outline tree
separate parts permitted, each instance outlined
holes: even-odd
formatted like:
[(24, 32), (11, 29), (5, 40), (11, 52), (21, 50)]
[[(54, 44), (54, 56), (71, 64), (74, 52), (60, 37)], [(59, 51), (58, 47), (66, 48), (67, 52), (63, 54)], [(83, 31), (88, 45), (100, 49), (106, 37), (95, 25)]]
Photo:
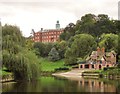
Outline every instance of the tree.
[(33, 47), (35, 50), (36, 55), (40, 57), (40, 56), (44, 57), (45, 44), (40, 42), (35, 42), (33, 46)]
[(27, 48), (26, 49), (25, 39), (22, 35), (20, 29), (16, 26), (9, 25), (5, 25), (4, 27), (3, 25), (2, 33), (3, 31), (2, 35), (3, 39), (2, 45), (3, 55), (3, 66), (5, 66), (9, 71), (13, 72), (16, 79), (29, 80), (37, 79), (37, 78), (39, 75), (40, 71), (40, 67), (39, 60), (33, 52)]
[(90, 35), (86, 34), (80, 34), (75, 36), (74, 37), (74, 41), (71, 46), (71, 50), (72, 49), (75, 54), (76, 52), (76, 56), (78, 57), (82, 57), (83, 59), (85, 55), (86, 55), (96, 48), (96, 43), (94, 37)]
[(25, 43), (27, 44), (24, 46), (27, 46), (25, 47), (29, 49), (27, 50), (33, 50), (33, 46), (34, 42), (30, 39), (32, 38), (26, 38)]
[(72, 48), (67, 48), (66, 52), (65, 53), (65, 65), (73, 65), (77, 63), (77, 58), (75, 54), (71, 49)]
[(108, 34), (106, 33), (111, 33), (116, 34), (117, 32), (116, 24), (116, 20), (110, 20), (108, 16), (108, 15), (103, 14), (99, 14), (97, 17), (97, 21), (95, 25), (95, 31), (97, 32), (96, 35), (96, 36), (100, 36), (101, 34), (105, 33)]
[[(68, 60), (66, 61), (69, 61), (70, 65), (72, 63), (75, 63), (76, 59), (79, 58), (83, 58), (96, 48), (96, 44), (97, 45), (93, 36), (86, 34), (81, 34), (74, 36), (74, 40), (71, 45), (71, 47), (69, 50), (68, 48), (65, 54), (65, 59), (70, 59)], [(70, 60), (72, 58), (75, 59), (74, 62)], [(66, 62), (67, 64), (69, 63), (67, 62)]]
[(58, 43), (56, 48), (57, 48), (60, 58), (61, 59), (65, 58), (64, 57), (65, 52), (67, 48), (67, 42), (66, 41), (62, 41)]
[(70, 37), (75, 35), (75, 24), (71, 23), (70, 23), (65, 27), (64, 31), (60, 36), (60, 40), (66, 40), (66, 41), (70, 39)]
[(101, 47), (106, 47), (104, 48), (108, 51), (112, 51), (113, 50), (117, 52), (118, 50), (117, 51), (118, 47), (118, 35), (116, 34), (111, 34), (113, 33), (109, 34), (105, 34), (101, 35), (100, 39), (101, 37), (101, 41), (99, 43), (100, 48)]
[[(86, 14), (86, 15), (81, 17), (81, 21), (78, 21), (76, 25), (77, 26), (76, 28), (78, 28), (78, 30), (76, 30), (76, 32), (77, 34), (81, 34), (81, 33), (87, 33), (87, 34), (90, 34), (93, 35), (95, 24), (96, 23), (96, 16), (94, 14)], [(79, 28), (78, 27), (79, 27)]]
[(49, 60), (54, 61), (56, 61), (60, 59), (58, 51), (57, 52), (56, 48), (53, 47), (49, 53), (48, 56)]
[(45, 43), (44, 48), (44, 55), (46, 58), (53, 47), (54, 45), (54, 43)]
[(74, 33), (79, 34), (85, 33), (93, 35), (91, 36), (99, 37), (101, 34), (106, 33), (110, 33), (117, 34), (118, 32), (118, 27), (119, 29), (118, 22), (119, 21), (114, 20), (110, 20), (108, 16), (109, 15), (101, 14), (100, 14), (97, 16), (93, 14), (86, 14), (86, 15), (81, 17), (81, 20), (79, 20), (76, 22), (75, 29), (76, 32)]

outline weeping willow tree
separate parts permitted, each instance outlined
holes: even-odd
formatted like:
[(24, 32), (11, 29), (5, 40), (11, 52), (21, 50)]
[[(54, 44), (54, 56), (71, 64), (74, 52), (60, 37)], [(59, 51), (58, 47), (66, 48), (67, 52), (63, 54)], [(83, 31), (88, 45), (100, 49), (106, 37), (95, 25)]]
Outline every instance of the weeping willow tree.
[(2, 27), (2, 34), (3, 40), (2, 44), (3, 54), (3, 66), (7, 67), (7, 69), (14, 73), (14, 75), (16, 79), (31, 80), (35, 79), (39, 76), (40, 72), (40, 65), (39, 60), (35, 54), (34, 54), (32, 50), (28, 50), (28, 48), (26, 48), (25, 39), (22, 35), (19, 28), (15, 26), (7, 25), (6, 25)]

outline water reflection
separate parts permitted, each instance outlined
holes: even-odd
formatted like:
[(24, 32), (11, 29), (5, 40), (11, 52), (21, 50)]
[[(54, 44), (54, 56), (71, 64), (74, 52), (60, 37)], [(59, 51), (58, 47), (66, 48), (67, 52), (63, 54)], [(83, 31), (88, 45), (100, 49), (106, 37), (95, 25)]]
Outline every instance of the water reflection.
[(115, 86), (110, 84), (106, 84), (102, 81), (101, 81), (94, 79), (80, 79), (80, 81), (78, 81), (78, 86), (80, 87), (84, 87), (88, 89), (87, 91), (92, 92), (116, 92), (116, 90)]
[(113, 80), (99, 79), (100, 80), (96, 79), (86, 79), (78, 77), (79, 78), (75, 77), (70, 78), (52, 77), (41, 77), (38, 81), (30, 82), (26, 82), (10, 83), (4, 83), (2, 84), (3, 88), (2, 86), (4, 92), (120, 92), (120, 80), (115, 80), (117, 81)]

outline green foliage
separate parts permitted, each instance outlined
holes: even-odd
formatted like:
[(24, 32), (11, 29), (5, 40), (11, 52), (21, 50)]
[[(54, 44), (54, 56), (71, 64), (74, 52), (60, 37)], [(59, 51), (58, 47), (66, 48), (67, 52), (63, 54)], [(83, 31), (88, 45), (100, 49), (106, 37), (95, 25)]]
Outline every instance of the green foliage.
[(96, 43), (94, 39), (95, 38), (90, 35), (86, 34), (81, 34), (74, 36), (73, 43), (72, 41), (71, 48), (67, 49), (65, 55), (65, 63), (67, 64), (71, 64), (69, 65), (74, 64), (78, 63), (77, 62), (77, 58), (81, 58), (79, 57), (83, 58), (88, 54), (94, 49), (96, 48)]
[[(9, 47), (14, 46), (14, 43), (19, 44), (17, 45), (25, 46), (25, 39), (22, 35), (20, 29), (16, 26), (8, 25), (6, 25), (2, 27), (2, 31), (3, 41), (3, 47), (6, 48), (8, 49)], [(12, 42), (12, 43), (11, 44), (11, 42)], [(8, 47), (8, 48), (7, 48), (7, 47)]]
[(66, 40), (66, 41), (70, 39), (70, 37), (75, 35), (75, 25), (73, 23), (69, 23), (66, 28), (65, 28), (63, 33), (60, 35), (60, 39), (62, 40)]
[(86, 34), (79, 34), (81, 35), (77, 35), (74, 37), (74, 41), (71, 46), (71, 51), (72, 49), (73, 53), (76, 53), (74, 54), (78, 57), (84, 58), (84, 56), (85, 56), (89, 53), (94, 49), (96, 48), (96, 43), (93, 36)]
[(118, 35), (116, 34), (109, 33), (111, 34), (105, 34), (101, 35), (101, 41), (99, 43), (100, 48), (101, 47), (106, 47), (104, 48), (108, 51), (112, 51), (113, 50), (117, 52), (118, 46)]
[(66, 40), (66, 41), (68, 40), (75, 35), (79, 34), (83, 34), (84, 33), (89, 34), (93, 36), (97, 37), (104, 33), (106, 34), (109, 33), (118, 34), (119, 31), (120, 33), (119, 26), (120, 25), (119, 21), (115, 20), (110, 20), (108, 16), (109, 15), (101, 14), (100, 14), (97, 16), (93, 14), (87, 14), (83, 16), (82, 16), (80, 20), (77, 20), (76, 24), (71, 23), (69, 24), (68, 25), (64, 30), (64, 32), (60, 35), (60, 39), (62, 40)]
[(64, 57), (65, 52), (67, 48), (67, 42), (66, 41), (62, 41), (58, 43), (56, 48), (57, 48), (60, 58), (61, 59), (65, 58)]
[(3, 70), (0, 69), (0, 76), (8, 75), (13, 74), (11, 72), (7, 72)]
[(81, 58), (79, 57), (83, 58), (88, 54), (95, 48), (96, 48), (96, 43), (94, 39), (95, 38), (90, 35), (86, 34), (80, 34), (75, 36), (74, 35), (73, 43), (72, 41), (71, 48), (67, 49), (65, 56), (65, 60), (66, 64), (75, 64), (77, 62), (77, 58)]
[(65, 71), (70, 69), (66, 67), (59, 67), (61, 68), (56, 68), (55, 71), (60, 71), (64, 70)]
[(47, 57), (50, 51), (54, 45), (53, 43), (47, 43), (35, 42), (33, 46), (33, 47), (35, 50), (35, 52), (38, 57), (42, 56), (43, 57)]
[[(96, 16), (93, 14), (86, 14), (86, 15), (81, 17), (80, 28), (79, 29), (79, 33), (87, 33), (88, 34), (93, 33), (95, 26), (96, 20)], [(79, 23), (78, 22), (78, 24), (79, 24)]]
[(38, 58), (37, 58), (33, 52), (25, 50), (22, 50), (22, 51), (15, 55), (15, 54), (8, 53), (7, 51), (3, 51), (3, 64), (6, 68), (7, 66), (7, 69), (13, 72), (15, 76), (16, 79), (21, 79), (28, 80), (37, 79), (35, 78), (39, 76), (38, 75), (40, 71), (39, 65), (40, 66)]
[(60, 59), (60, 57), (58, 51), (56, 50), (57, 49), (53, 47), (49, 53), (48, 56), (49, 60), (54, 61), (56, 61)]
[(40, 71), (39, 67), (40, 65), (38, 59), (34, 53), (29, 49), (29, 50), (26, 48), (25, 39), (22, 35), (18, 27), (9, 25), (5, 25), (4, 27), (3, 25), (3, 46), (2, 44), (3, 52), (3, 66), (5, 66), (9, 71), (13, 72), (16, 79), (31, 80), (36, 79), (38, 76)]
[(40, 42), (35, 42), (33, 46), (36, 51), (36, 55), (40, 56), (44, 56), (45, 44)]
[(33, 50), (33, 44), (34, 44), (32, 40), (28, 38), (25, 40), (25, 45), (26, 43), (25, 47), (29, 50)]
[(45, 43), (45, 47), (44, 54), (45, 57), (48, 56), (49, 52), (50, 52), (54, 45), (54, 43)]
[(75, 53), (72, 52), (71, 48), (69, 48), (66, 50), (65, 57), (65, 65), (73, 65), (77, 63), (77, 59), (75, 58), (77, 58), (75, 54)]
[(120, 76), (120, 68), (115, 67), (117, 68), (111, 67), (113, 68), (106, 68), (106, 70), (101, 72), (102, 74), (108, 76), (112, 75), (113, 77)]

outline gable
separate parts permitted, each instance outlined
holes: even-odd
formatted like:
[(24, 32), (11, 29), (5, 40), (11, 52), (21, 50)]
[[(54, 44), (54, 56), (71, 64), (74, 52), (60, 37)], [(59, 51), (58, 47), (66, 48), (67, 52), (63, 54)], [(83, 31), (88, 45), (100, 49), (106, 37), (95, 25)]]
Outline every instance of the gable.
[(102, 57), (101, 60), (104, 61), (106, 60)]

